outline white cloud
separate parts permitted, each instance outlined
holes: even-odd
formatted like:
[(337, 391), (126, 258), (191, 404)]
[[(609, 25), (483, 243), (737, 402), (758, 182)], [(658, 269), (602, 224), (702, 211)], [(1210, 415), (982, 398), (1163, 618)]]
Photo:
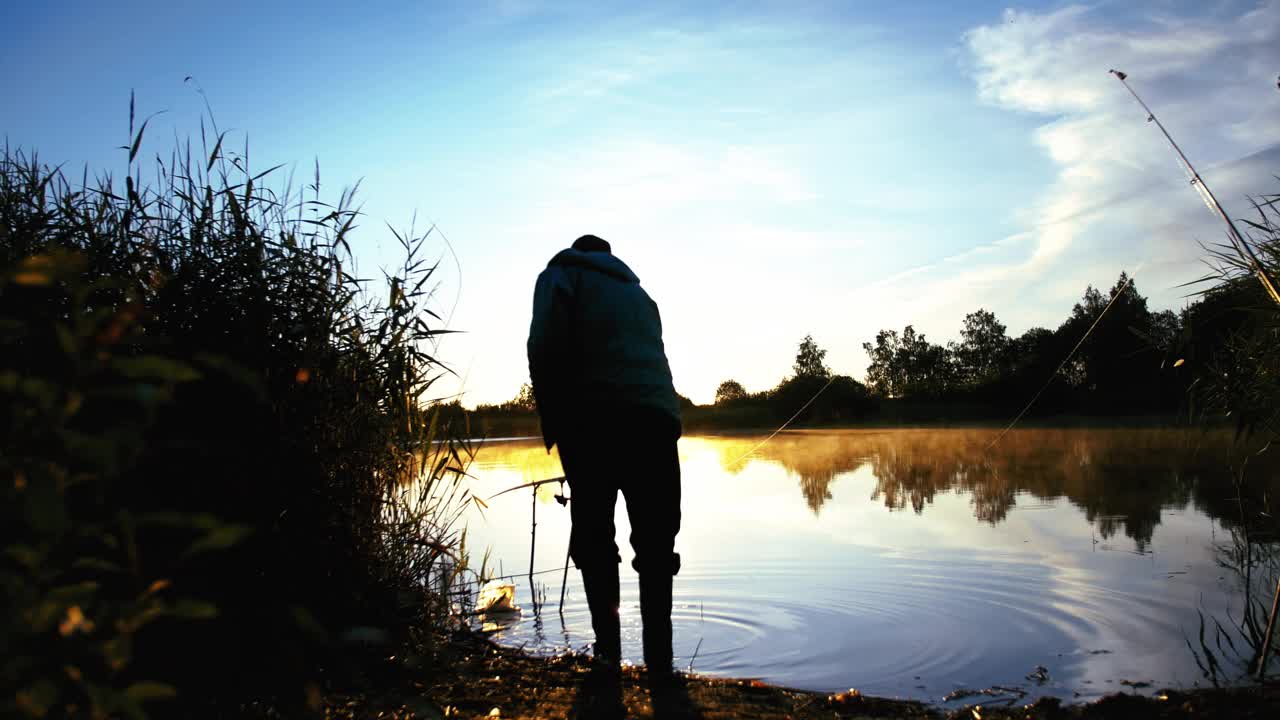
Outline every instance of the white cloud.
[(1039, 203), (1021, 216), (1028, 219), (1035, 240), (1028, 253), (1011, 262), (975, 269), (947, 284), (958, 290), (975, 281), (998, 282), (1001, 277), (1023, 287), (1047, 279), (1078, 278), (1077, 285), (1108, 283), (1112, 277), (1087, 277), (1082, 273), (1109, 264), (1112, 274), (1144, 264), (1153, 276), (1138, 279), (1141, 289), (1169, 305), (1181, 293), (1172, 287), (1199, 275), (1197, 241), (1214, 241), (1221, 231), (1186, 183), (1158, 127), (1144, 121), (1142, 110), (1108, 70), (1121, 69), (1189, 155), (1230, 211), (1239, 213), (1243, 195), (1273, 190), (1256, 154), (1275, 147), (1280, 111), (1280, 94), (1274, 85), (1280, 62), (1280, 3), (1268, 2), (1230, 16), (1177, 18), (1154, 14), (1121, 24), (1097, 8), (1071, 6), (1047, 13), (1007, 10), (1000, 23), (974, 28), (965, 38), (980, 99), (1010, 110), (1044, 115), (1047, 121), (1035, 132), (1035, 142), (1057, 167), (1057, 178)]
[[(1088, 284), (1109, 287), (1121, 270), (1128, 270), (1155, 307), (1181, 307), (1189, 290), (1181, 285), (1204, 274), (1201, 245), (1221, 240), (1223, 229), (1189, 186), (1167, 142), (1108, 69), (1122, 69), (1186, 151), (1231, 215), (1246, 213), (1245, 195), (1273, 192), (1280, 161), (1280, 92), (1275, 89), (1280, 57), (1280, 3), (1272, 2), (1228, 17), (1190, 19), (1155, 16), (1121, 25), (1098, 9), (1074, 6), (1047, 13), (1007, 11), (1000, 22), (974, 29), (964, 36), (979, 100), (1010, 110), (1044, 117), (1031, 139), (1055, 167), (1053, 182), (1033, 206), (1008, 210), (1025, 229), (939, 260), (924, 263), (849, 292), (839, 306), (876, 308), (872, 317), (860, 319), (862, 336), (871, 337), (878, 328), (913, 324), (936, 341), (956, 336), (963, 315), (982, 306), (993, 310), (1016, 334), (1033, 325), (1055, 326)], [(832, 359), (856, 367), (861, 353), (837, 346)]]

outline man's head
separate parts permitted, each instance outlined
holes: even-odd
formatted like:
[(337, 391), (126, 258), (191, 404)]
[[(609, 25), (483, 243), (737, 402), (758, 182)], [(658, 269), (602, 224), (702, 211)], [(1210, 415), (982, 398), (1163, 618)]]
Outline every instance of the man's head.
[(611, 253), (611, 247), (608, 242), (594, 235), (588, 234), (582, 236), (575, 240), (571, 247), (576, 250), (584, 252), (602, 252), (607, 254)]

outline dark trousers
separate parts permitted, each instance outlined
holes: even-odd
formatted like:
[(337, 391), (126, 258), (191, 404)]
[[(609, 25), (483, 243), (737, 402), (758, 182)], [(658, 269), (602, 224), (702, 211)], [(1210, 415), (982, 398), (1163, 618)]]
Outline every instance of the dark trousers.
[(630, 541), (635, 554), (633, 565), (640, 578), (646, 662), (651, 667), (665, 663), (669, 670), (671, 653), (671, 579), (679, 570), (680, 560), (673, 547), (680, 525), (680, 470), (676, 442), (679, 432), (674, 420), (653, 410), (638, 409), (615, 411), (591, 418), (559, 441), (561, 462), (572, 494), (570, 554), (581, 571), (597, 639), (597, 653), (616, 658), (620, 655), (617, 624), (619, 552), (615, 537), (614, 511), (619, 491), (624, 498), (632, 531)]

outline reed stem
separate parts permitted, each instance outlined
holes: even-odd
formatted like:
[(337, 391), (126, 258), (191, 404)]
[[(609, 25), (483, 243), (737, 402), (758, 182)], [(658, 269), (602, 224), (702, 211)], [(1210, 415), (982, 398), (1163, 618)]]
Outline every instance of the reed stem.
[(1278, 579), (1268, 622), (1261, 652), (1258, 663), (1257, 678), (1260, 682), (1264, 677), (1266, 668), (1271, 650), (1271, 643), (1277, 615), (1277, 612), (1280, 607), (1280, 579)]

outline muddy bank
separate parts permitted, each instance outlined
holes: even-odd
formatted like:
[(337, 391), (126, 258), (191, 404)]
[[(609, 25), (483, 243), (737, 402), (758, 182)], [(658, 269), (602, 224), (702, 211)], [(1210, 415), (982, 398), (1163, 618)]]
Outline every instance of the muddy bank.
[[(863, 696), (855, 691), (835, 695), (770, 686), (756, 681), (689, 676), (675, 713), (655, 712), (654, 697), (642, 672), (631, 667), (623, 672), (622, 695), (628, 718), (692, 717), (707, 720), (751, 719), (758, 720), (857, 718), (891, 718), (905, 720), (1000, 720), (1034, 718), (1038, 720), (1106, 720), (1158, 718), (1280, 718), (1280, 684), (1232, 690), (1180, 691), (1147, 689), (1131, 694), (1116, 694), (1086, 705), (1064, 705), (1050, 698), (1028, 705), (987, 704), (981, 696), (962, 708), (942, 710), (919, 702)], [(588, 657), (576, 653), (553, 658), (533, 658), (516, 649), (499, 646), (471, 633), (462, 633), (439, 645), (433, 656), (409, 661), (390, 655), (366, 687), (354, 692), (326, 693), (324, 715), (333, 718), (588, 718), (600, 716)]]

